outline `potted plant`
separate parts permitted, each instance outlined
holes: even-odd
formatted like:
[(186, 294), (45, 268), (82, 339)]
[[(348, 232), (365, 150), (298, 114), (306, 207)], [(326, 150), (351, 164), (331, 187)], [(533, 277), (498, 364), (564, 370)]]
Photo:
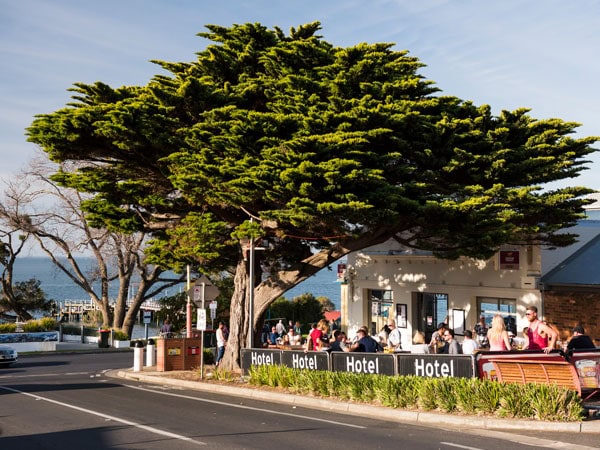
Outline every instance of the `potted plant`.
[(112, 346), (115, 348), (121, 348), (130, 347), (130, 340), (128, 335), (122, 331), (120, 330), (113, 330), (113, 337)]

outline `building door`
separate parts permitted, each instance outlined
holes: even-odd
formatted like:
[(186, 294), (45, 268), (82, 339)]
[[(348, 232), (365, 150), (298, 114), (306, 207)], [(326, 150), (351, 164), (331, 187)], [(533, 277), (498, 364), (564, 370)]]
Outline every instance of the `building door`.
[(415, 326), (415, 331), (419, 330), (425, 333), (427, 342), (430, 342), (433, 332), (437, 330), (438, 323), (443, 322), (447, 323), (448, 315), (448, 295), (441, 293), (417, 293), (417, 302)]
[(369, 290), (369, 334), (376, 336), (387, 322), (389, 318), (394, 318), (393, 302), (391, 290)]

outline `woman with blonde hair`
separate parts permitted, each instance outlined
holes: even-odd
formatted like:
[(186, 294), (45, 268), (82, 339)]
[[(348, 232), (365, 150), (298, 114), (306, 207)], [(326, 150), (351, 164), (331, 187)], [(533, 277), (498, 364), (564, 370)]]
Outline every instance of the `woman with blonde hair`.
[(413, 344), (411, 348), (411, 353), (424, 353), (426, 354), (430, 353), (428, 344), (426, 342), (424, 333), (420, 331), (416, 331), (413, 338)]
[(490, 351), (507, 351), (511, 349), (510, 341), (503, 318), (500, 314), (496, 314), (493, 318), (491, 327), (488, 331), (487, 335), (490, 347), (489, 348)]

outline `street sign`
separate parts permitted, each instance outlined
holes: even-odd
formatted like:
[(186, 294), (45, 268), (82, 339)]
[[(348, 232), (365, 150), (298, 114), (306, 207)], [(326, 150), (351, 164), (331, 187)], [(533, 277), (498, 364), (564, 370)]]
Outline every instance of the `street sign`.
[(206, 309), (198, 308), (197, 313), (197, 329), (203, 331), (207, 330), (207, 320)]
[(204, 275), (203, 275), (195, 281), (193, 286), (188, 292), (189, 296), (195, 304), (199, 307), (203, 307), (205, 302), (209, 302), (215, 300), (219, 294), (219, 289), (211, 283), (209, 279)]
[(143, 313), (143, 323), (146, 324), (150, 324), (151, 322), (152, 315), (152, 311), (148, 311), (144, 310)]

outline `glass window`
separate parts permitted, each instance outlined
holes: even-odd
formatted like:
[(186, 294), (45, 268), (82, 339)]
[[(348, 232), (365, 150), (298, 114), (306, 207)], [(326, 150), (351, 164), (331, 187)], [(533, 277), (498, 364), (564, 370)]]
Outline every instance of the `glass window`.
[(477, 300), (479, 317), (484, 316), (487, 327), (491, 327), (492, 319), (495, 314), (499, 314), (503, 316), (507, 330), (510, 331), (516, 335), (517, 332), (516, 327), (516, 299), (500, 298), (478, 297)]
[(369, 331), (371, 335), (377, 335), (383, 326), (387, 324), (388, 318), (394, 318), (393, 303), (393, 290), (369, 290), (369, 312), (370, 316), (369, 319), (370, 329)]

